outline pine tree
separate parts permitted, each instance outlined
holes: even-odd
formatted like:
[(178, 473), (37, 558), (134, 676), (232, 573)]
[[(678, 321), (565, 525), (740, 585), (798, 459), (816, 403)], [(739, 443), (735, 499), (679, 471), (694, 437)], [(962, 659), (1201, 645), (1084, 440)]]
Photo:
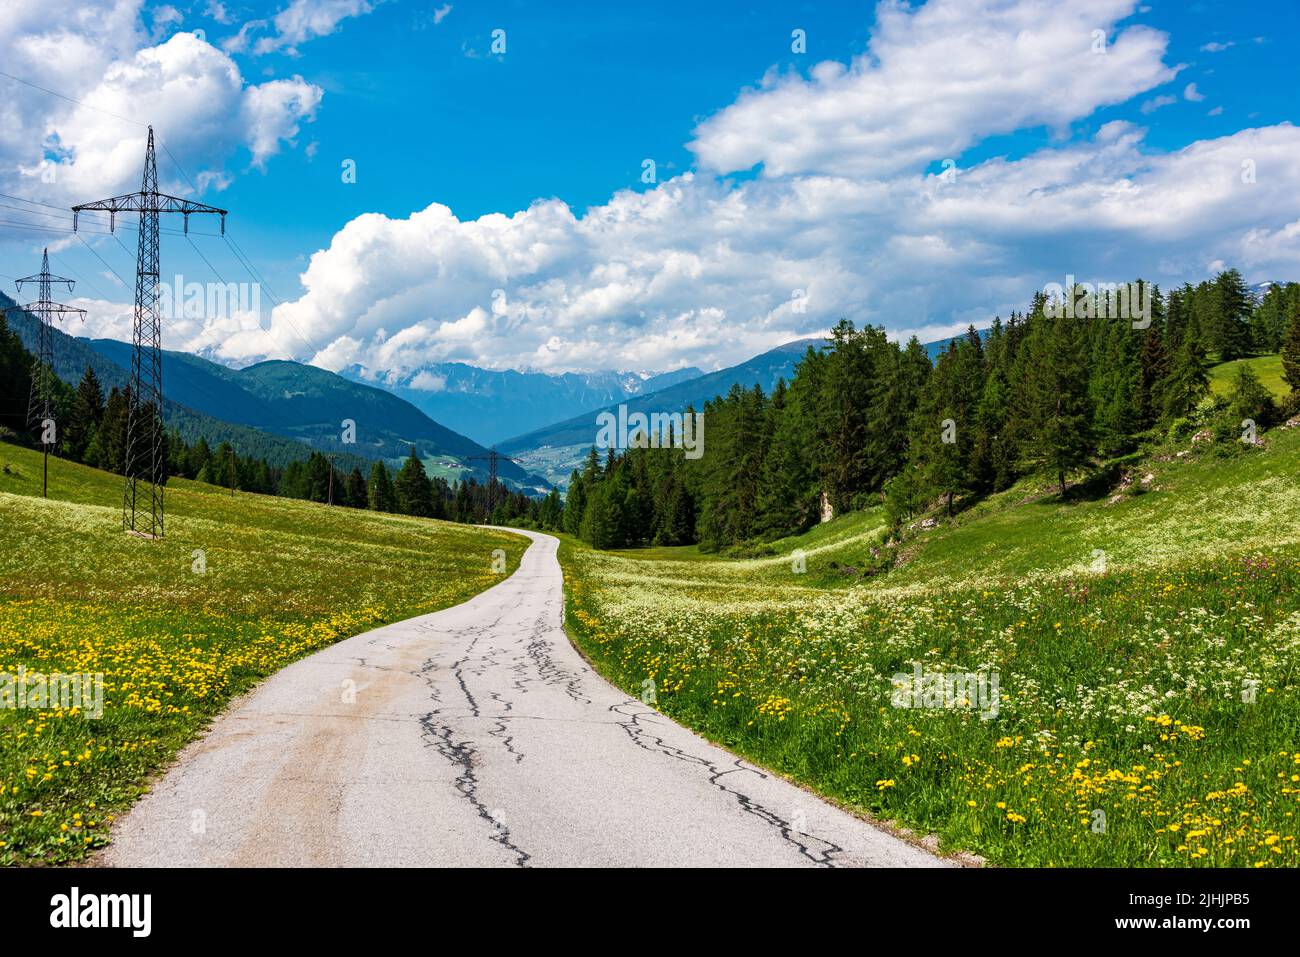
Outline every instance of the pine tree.
[(1281, 355), (1284, 373), (1284, 378), (1290, 387), (1293, 395), (1300, 394), (1300, 307), (1297, 307), (1292, 313), (1283, 343)]
[(368, 504), (367, 488), (365, 479), (358, 466), (354, 468), (346, 480), (344, 502), (347, 506), (355, 508), (366, 508)]
[(64, 434), (68, 453), (74, 460), (82, 461), (92, 438), (99, 425), (104, 413), (104, 396), (102, 387), (92, 367), (88, 365), (77, 387), (68, 424)]
[(432, 516), (434, 512), (431, 482), (414, 446), (412, 446), (410, 454), (399, 471), (394, 484), (399, 509), (404, 514), (426, 517)]
[(1183, 339), (1180, 349), (1171, 366), (1169, 375), (1161, 387), (1165, 400), (1165, 413), (1170, 419), (1188, 415), (1209, 391), (1208, 364), (1196, 334), (1190, 329)]
[(1066, 473), (1088, 463), (1093, 449), (1091, 424), (1093, 415), (1088, 396), (1088, 369), (1082, 341), (1083, 321), (1062, 315), (1053, 320), (1042, 319), (1033, 323), (1037, 328), (1029, 334), (1034, 347), (1029, 354), (1037, 359), (1027, 368), (1029, 407), (1027, 448), (1033, 461), (1056, 476), (1061, 496), (1066, 495)]
[(368, 507), (372, 510), (383, 512), (393, 513), (398, 511), (396, 496), (390, 476), (383, 461), (376, 461), (372, 466), (367, 488)]

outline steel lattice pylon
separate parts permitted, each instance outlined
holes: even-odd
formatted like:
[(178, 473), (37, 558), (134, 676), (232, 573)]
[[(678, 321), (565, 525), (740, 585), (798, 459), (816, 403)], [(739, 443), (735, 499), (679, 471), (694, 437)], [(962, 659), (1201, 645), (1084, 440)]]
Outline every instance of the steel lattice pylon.
[(507, 461), (514, 462), (509, 456), (499, 453), (493, 445), (486, 455), (467, 456), (468, 460), (481, 460), (489, 462), (489, 476), (487, 490), (487, 518), (490, 522), (495, 504), (496, 488), (498, 484), (498, 462), (503, 459)]
[(16, 280), (16, 286), (20, 294), (24, 285), (38, 285), (38, 299), (34, 302), (9, 308), (27, 312), (37, 320), (37, 346), (33, 360), (27, 422), (40, 440), (44, 453), (43, 494), (48, 495), (48, 458), (51, 448), (57, 444), (57, 425), (54, 414), (55, 373), (53, 367), (51, 324), (54, 319), (70, 314), (77, 314), (84, 320), (85, 311), (53, 301), (50, 296), (53, 283), (66, 285), (69, 293), (73, 291), (74, 281), (49, 274), (48, 249), (43, 254), (42, 268), (39, 274)]
[(150, 125), (141, 191), (73, 207), (75, 232), (80, 211), (104, 211), (110, 213), (110, 229), (114, 231), (117, 212), (137, 212), (140, 216), (135, 294), (135, 302), (123, 513), (123, 526), (127, 531), (156, 538), (164, 535), (163, 485), (165, 481), (164, 438), (162, 419), (161, 320), (159, 305), (160, 263), (159, 213), (182, 213), (186, 234), (191, 213), (219, 213), (224, 236), (226, 210), (159, 193), (153, 129)]

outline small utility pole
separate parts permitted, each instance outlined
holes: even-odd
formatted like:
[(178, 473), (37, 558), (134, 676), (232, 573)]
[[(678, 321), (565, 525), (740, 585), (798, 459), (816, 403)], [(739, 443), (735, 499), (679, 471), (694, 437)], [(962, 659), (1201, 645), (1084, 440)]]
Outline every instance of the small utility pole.
[(332, 506), (333, 504), (334, 453), (327, 455), (327, 459), (329, 466), (328, 495), (328, 504)]

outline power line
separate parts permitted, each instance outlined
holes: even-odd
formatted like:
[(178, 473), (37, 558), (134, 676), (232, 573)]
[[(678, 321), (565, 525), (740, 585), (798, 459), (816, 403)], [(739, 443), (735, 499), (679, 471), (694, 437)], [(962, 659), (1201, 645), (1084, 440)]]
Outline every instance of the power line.
[(135, 120), (131, 119), (91, 105), (75, 99), (64, 94), (40, 86), (1, 70), (0, 75), (14, 81), (39, 91), (59, 98), (85, 108), (90, 109), (134, 125), (144, 127), (148, 125)]
[(225, 239), (232, 252), (245, 267), (255, 281), (259, 282), (272, 298), (273, 304), (277, 306), (281, 304), (281, 300), (274, 292), (248, 256), (233, 240), (228, 234)]
[(55, 257), (51, 257), (59, 264), (60, 268), (73, 273), (74, 278), (79, 282), (90, 287), (101, 298), (106, 300), (109, 298), (103, 295), (102, 291), (95, 284), (91, 283), (80, 276), (63, 262)]
[[(23, 228), (30, 229), (41, 232), (54, 233), (66, 233), (70, 234), (74, 232), (73, 228), (26, 222), (17, 222), (9, 220), (0, 220), (0, 225), (7, 226), (13, 228)], [(89, 230), (87, 231), (97, 235), (110, 235), (106, 232), (102, 232), (95, 230)]]
[(212, 265), (207, 258), (193, 241), (193, 239), (187, 236), (190, 245), (208, 267), (209, 269), (223, 286), (228, 285), (222, 276)]
[[(124, 222), (111, 224), (109, 219), (96, 216), (91, 211), (87, 211), (83, 214), (93, 223), (106, 227), (112, 225), (110, 232), (117, 228), (138, 232), (139, 226)], [(0, 193), (0, 197), (6, 198), (47, 208), (61, 211), (63, 219), (73, 219), (67, 208), (4, 193)], [(0, 206), (29, 214), (48, 216), (56, 218), (53, 214), (8, 205), (0, 202)], [(188, 235), (182, 230), (162, 228), (161, 233), (172, 235)], [(194, 229), (191, 234), (217, 238), (221, 238), (219, 234), (208, 233)]]
[[(154, 139), (152, 129), (148, 124), (100, 108), (31, 82), (1, 70), (0, 75), (23, 85), (74, 104), (149, 130), (151, 144)], [(248, 271), (250, 275), (267, 293), (272, 300), (274, 308), (281, 305), (281, 301), (268, 284), (246, 253), (224, 233), (224, 228), (221, 236), (227, 243), (239, 263)], [(160, 140), (159, 144), (177, 170), (197, 195), (200, 191), (195, 182), (184, 169), (166, 144)], [(315, 351), (316, 347), (302, 333), (291, 320), (285, 317), (285, 321), (309, 349)], [(189, 237), (188, 229), (183, 232), (161, 228), (155, 223), (150, 224), (152, 230), (167, 234), (182, 234)], [(219, 280), (220, 275), (198, 248), (191, 239), (190, 243)], [(62, 209), (53, 205), (16, 197), (7, 197), (20, 201), (55, 209)], [(36, 229), (38, 224), (10, 224), (0, 221), (0, 225), (12, 225), (18, 228)], [(115, 235), (115, 220), (109, 220), (109, 234)], [(75, 232), (76, 221), (74, 217), (74, 230), (57, 229), (62, 232)], [(93, 248), (86, 244), (103, 263), (104, 261)], [(124, 244), (118, 239), (119, 244), (129, 253)], [(216, 236), (217, 234), (198, 233), (201, 235)], [(91, 221), (104, 225), (100, 219)], [(124, 223), (123, 228), (133, 228)], [(35, 212), (28, 210), (22, 210), (26, 212)]]
[(76, 234), (83, 244), (88, 249), (105, 265), (122, 284), (125, 289), (131, 289), (130, 285), (125, 281), (89, 243), (77, 233)]
[[(236, 257), (248, 272), (250, 276), (264, 288), (272, 299), (274, 306), (279, 307), (281, 303), (253, 265), (251, 261), (238, 245), (234, 243), (227, 234), (227, 243)], [(319, 351), (319, 347), (306, 337), (286, 313), (281, 315), (284, 322), (313, 354)]]

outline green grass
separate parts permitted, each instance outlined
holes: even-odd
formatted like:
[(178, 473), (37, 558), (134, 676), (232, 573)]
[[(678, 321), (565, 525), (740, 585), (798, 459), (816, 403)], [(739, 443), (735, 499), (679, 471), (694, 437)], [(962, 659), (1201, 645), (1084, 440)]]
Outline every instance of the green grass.
[[(528, 543), (518, 536), (452, 524), (219, 490), (207, 485), (174, 479), (166, 488), (167, 536), (157, 542), (131, 537), (121, 531), (122, 478), (51, 458), (49, 501), (40, 497), (41, 456), (11, 445), (0, 445), (0, 673), (104, 673), (104, 716), (94, 720), (62, 708), (0, 708), (0, 863), (72, 861), (106, 842), (112, 816), (129, 806), (154, 774), (230, 700), (287, 663), (333, 642), (388, 622), (455, 605), (501, 579), (491, 571), (493, 549), (504, 549), (511, 572)], [(205, 574), (196, 573), (197, 551), (203, 554)]]
[(1290, 394), (1290, 387), (1283, 378), (1283, 369), (1280, 354), (1271, 354), (1252, 358), (1241, 359), (1215, 365), (1210, 370), (1210, 385), (1213, 392), (1219, 395), (1230, 395), (1238, 366), (1244, 363), (1250, 365), (1260, 380), (1262, 385), (1272, 393), (1275, 399), (1281, 400)]
[[(668, 553), (598, 553), (570, 540), (562, 546), (571, 633), (602, 673), (635, 695), (652, 679), (659, 709), (747, 757), (873, 816), (939, 835), (944, 849), (976, 851), (994, 864), (1014, 866), (1296, 866), (1300, 778), (1300, 429), (1267, 432), (1265, 448), (1176, 449), (1136, 470), (1135, 483), (1112, 504), (1110, 493), (1062, 504), (1040, 481), (1027, 481), (930, 530), (915, 529), (894, 545), (898, 567), (863, 581), (831, 566), (864, 565), (881, 542), (878, 514), (848, 515), (778, 545), (778, 557), (746, 560), (676, 560)], [(998, 671), (1001, 695), (997, 716), (981, 721), (977, 709), (896, 707), (895, 675), (911, 676), (915, 662), (927, 673)], [(787, 558), (797, 548), (807, 552), (807, 573), (794, 574)]]

